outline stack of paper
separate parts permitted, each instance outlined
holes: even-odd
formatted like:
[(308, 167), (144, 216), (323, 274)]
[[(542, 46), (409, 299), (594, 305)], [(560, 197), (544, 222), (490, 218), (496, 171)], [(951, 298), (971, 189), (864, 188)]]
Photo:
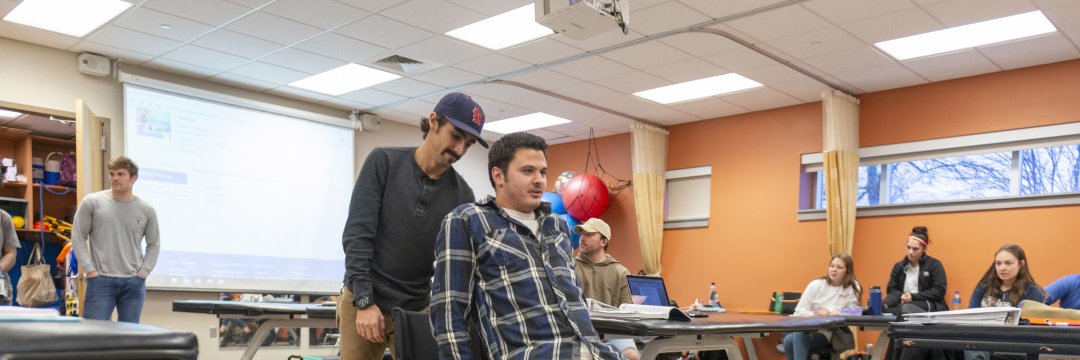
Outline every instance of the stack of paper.
[(0, 306), (0, 322), (15, 322), (38, 321), (78, 321), (82, 318), (74, 317), (69, 317), (61, 316), (56, 308), (31, 308), (12, 306)]
[(690, 317), (685, 313), (675, 307), (632, 304), (622, 304), (618, 308), (593, 299), (586, 299), (589, 312), (591, 317), (598, 318), (650, 319), (660, 319), (682, 321), (691, 321)]
[(1019, 317), (1020, 309), (1012, 307), (990, 307), (986, 308), (979, 308), (960, 310), (909, 314), (905, 315), (908, 322), (927, 323), (962, 324), (1007, 325), (1017, 325), (1019, 321)]

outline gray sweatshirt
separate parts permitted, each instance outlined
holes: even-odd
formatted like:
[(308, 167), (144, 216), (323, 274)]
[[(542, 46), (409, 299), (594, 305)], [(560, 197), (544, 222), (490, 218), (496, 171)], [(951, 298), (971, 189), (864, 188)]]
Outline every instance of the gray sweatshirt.
[[(152, 271), (156, 263), (160, 248), (159, 229), (155, 210), (150, 204), (137, 197), (129, 201), (119, 201), (112, 198), (109, 189), (87, 195), (78, 207), (73, 224), (73, 246), (78, 262), (85, 272), (97, 272), (104, 276), (117, 277), (132, 277), (138, 275), (145, 277)], [(145, 256), (142, 244), (144, 237), (146, 242)]]

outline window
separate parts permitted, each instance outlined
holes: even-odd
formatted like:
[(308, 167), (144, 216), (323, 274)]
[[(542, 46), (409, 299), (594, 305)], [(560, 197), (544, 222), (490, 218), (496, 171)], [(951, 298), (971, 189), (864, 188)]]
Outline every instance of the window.
[(1045, 194), (1053, 194), (1071, 192), (1080, 192), (1080, 152), (1080, 144), (1024, 150), (1019, 152), (1021, 161), (1019, 173), (1020, 177), (1019, 191), (1022, 195)]

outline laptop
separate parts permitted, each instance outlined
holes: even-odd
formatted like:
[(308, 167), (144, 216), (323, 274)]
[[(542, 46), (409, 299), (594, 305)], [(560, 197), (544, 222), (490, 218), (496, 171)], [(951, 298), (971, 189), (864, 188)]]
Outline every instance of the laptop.
[(669, 299), (665, 284), (662, 278), (658, 277), (635, 275), (627, 275), (627, 279), (632, 296), (646, 296), (642, 304), (660, 306), (670, 306)]

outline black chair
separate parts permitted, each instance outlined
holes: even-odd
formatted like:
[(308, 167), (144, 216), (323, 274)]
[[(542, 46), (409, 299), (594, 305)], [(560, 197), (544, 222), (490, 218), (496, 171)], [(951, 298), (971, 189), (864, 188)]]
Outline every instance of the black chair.
[[(793, 315), (801, 297), (801, 292), (780, 292), (782, 301), (781, 308), (781, 314), (786, 315)], [(833, 351), (831, 347), (827, 346), (826, 347), (812, 348), (809, 352), (812, 359), (815, 358), (822, 360), (831, 358)], [(770, 301), (768, 311), (774, 311), (776, 304), (777, 292), (773, 292)], [(781, 339), (781, 343), (777, 345), (777, 351), (783, 354), (782, 337)]]
[[(429, 360), (438, 358), (438, 347), (432, 333), (428, 312), (409, 311), (399, 308), (393, 308), (392, 313), (395, 330), (394, 335), (394, 347), (396, 355), (396, 360)], [(477, 326), (470, 326), (470, 347), (476, 359), (486, 359), (487, 355), (482, 338), (478, 335)]]

